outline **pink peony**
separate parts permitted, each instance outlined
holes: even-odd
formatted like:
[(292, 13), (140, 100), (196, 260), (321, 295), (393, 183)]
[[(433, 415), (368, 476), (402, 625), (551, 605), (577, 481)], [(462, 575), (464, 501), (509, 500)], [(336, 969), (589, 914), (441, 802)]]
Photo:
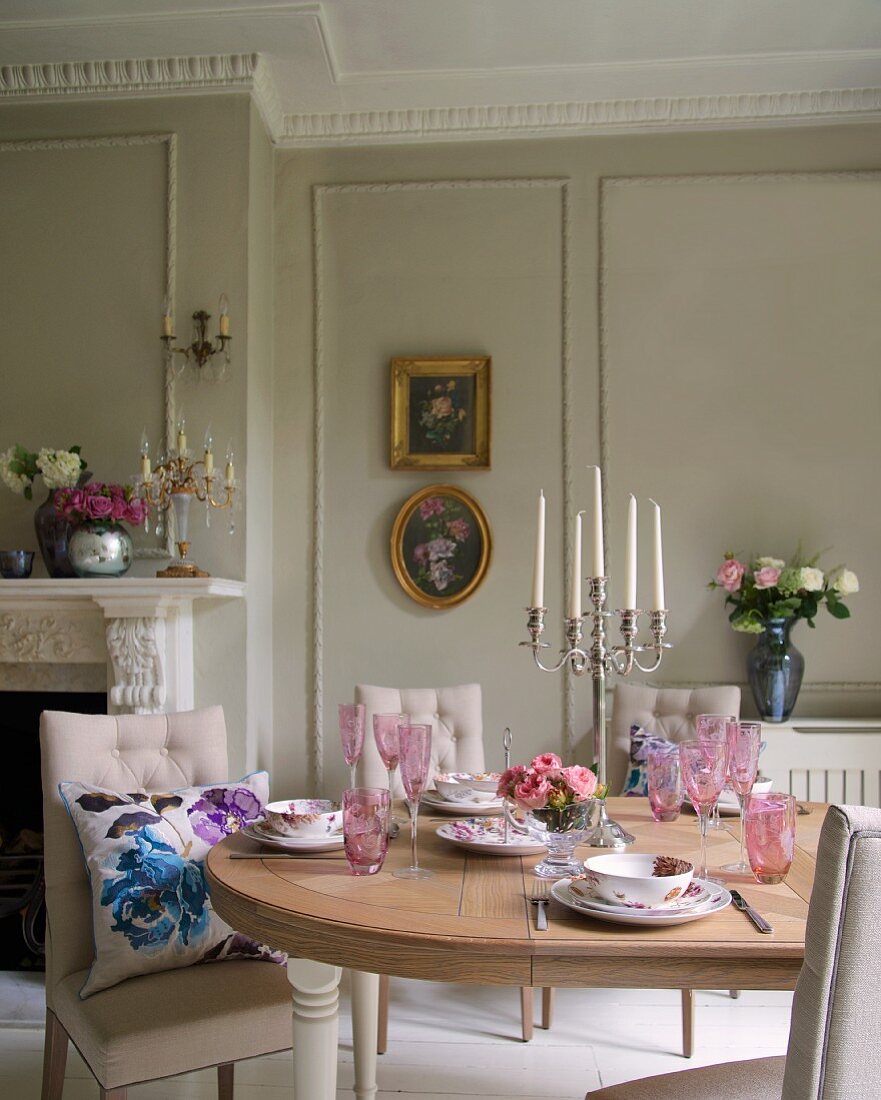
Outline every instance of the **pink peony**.
[(429, 520), (432, 516), (442, 514), (445, 509), (444, 501), (438, 497), (428, 497), (420, 506), (419, 510), (421, 518), (425, 521)]
[(103, 519), (110, 518), (112, 514), (113, 503), (110, 497), (106, 497), (102, 495), (93, 495), (88, 498), (87, 503), (88, 516), (93, 519)]
[(497, 796), (502, 797), (513, 797), (513, 792), (516, 786), (520, 784), (524, 779), (527, 773), (527, 769), (522, 765), (514, 765), (501, 774), (497, 790)]
[(766, 566), (754, 572), (754, 580), (756, 588), (765, 589), (773, 587), (777, 584), (780, 574), (780, 570), (770, 566)]
[(560, 775), (562, 767), (562, 760), (556, 753), (544, 753), (534, 758), (532, 762), (531, 766), (539, 776), (543, 776), (552, 779)]
[(741, 586), (742, 580), (745, 570), (745, 566), (735, 558), (725, 560), (719, 568), (715, 577), (716, 583), (723, 587), (730, 593), (737, 591)]
[(442, 396), (433, 399), (431, 410), (432, 415), (438, 418), (442, 418), (450, 416), (453, 411), (452, 400), (447, 396)]
[(577, 801), (585, 801), (593, 795), (597, 787), (597, 779), (595, 774), (588, 768), (576, 765), (562, 769), (561, 775)]
[(420, 565), (427, 563), (429, 556), (427, 544), (423, 543), (416, 546), (413, 551), (413, 556), (416, 563)]
[(545, 807), (554, 788), (546, 777), (542, 776), (527, 777), (527, 778), (516, 786), (514, 790), (514, 797), (523, 808), (530, 809), (539, 809)]
[(449, 522), (447, 526), (448, 532), (456, 541), (461, 543), (466, 541), (470, 534), (470, 526), (466, 520), (462, 518), (458, 518)]

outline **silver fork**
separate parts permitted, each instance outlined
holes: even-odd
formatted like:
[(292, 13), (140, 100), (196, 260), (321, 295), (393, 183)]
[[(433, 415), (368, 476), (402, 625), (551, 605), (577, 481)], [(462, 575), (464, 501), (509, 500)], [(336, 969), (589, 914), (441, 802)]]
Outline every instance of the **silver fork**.
[(532, 893), (529, 898), (529, 901), (536, 906), (536, 913), (535, 926), (537, 931), (546, 931), (548, 928), (546, 908), (549, 899), (550, 883), (548, 880), (537, 880), (534, 885)]

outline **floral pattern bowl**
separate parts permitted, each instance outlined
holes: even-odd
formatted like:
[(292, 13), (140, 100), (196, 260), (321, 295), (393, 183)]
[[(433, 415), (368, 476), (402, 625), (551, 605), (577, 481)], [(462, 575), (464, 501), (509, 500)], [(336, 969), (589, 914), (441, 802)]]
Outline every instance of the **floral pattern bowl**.
[(691, 884), (694, 869), (692, 863), (671, 856), (635, 853), (597, 856), (584, 860), (584, 877), (573, 883), (575, 893), (605, 901), (613, 905), (654, 908), (673, 902), (682, 896)]
[(434, 780), (437, 791), (443, 798), (449, 801), (492, 802), (497, 800), (497, 789), (500, 776), (496, 773), (473, 773), (458, 772), (454, 773), (437, 773)]
[(264, 809), (266, 821), (271, 829), (280, 836), (298, 838), (330, 836), (339, 833), (342, 827), (342, 812), (339, 802), (320, 799), (298, 799), (268, 803)]

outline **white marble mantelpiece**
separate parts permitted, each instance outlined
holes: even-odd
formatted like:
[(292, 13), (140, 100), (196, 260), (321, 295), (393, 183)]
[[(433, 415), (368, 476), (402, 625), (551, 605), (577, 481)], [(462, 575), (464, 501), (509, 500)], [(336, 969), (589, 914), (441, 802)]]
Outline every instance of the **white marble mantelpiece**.
[(194, 705), (193, 602), (199, 599), (244, 598), (245, 582), (216, 578), (168, 579), (125, 577), (101, 579), (0, 579), (0, 675), (4, 666), (29, 666), (36, 674), (34, 679), (45, 683), (45, 665), (57, 666), (59, 683), (64, 681), (64, 668), (103, 665), (107, 667), (108, 709), (111, 713), (152, 713), (192, 709)]

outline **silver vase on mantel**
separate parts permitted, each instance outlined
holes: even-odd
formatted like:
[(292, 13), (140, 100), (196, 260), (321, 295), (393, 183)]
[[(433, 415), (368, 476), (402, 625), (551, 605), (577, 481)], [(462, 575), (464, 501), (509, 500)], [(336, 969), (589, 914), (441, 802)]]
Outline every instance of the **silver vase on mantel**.
[(84, 520), (71, 534), (68, 545), (69, 560), (76, 576), (97, 578), (123, 576), (129, 569), (134, 559), (134, 551), (132, 539), (125, 527), (111, 520)]

